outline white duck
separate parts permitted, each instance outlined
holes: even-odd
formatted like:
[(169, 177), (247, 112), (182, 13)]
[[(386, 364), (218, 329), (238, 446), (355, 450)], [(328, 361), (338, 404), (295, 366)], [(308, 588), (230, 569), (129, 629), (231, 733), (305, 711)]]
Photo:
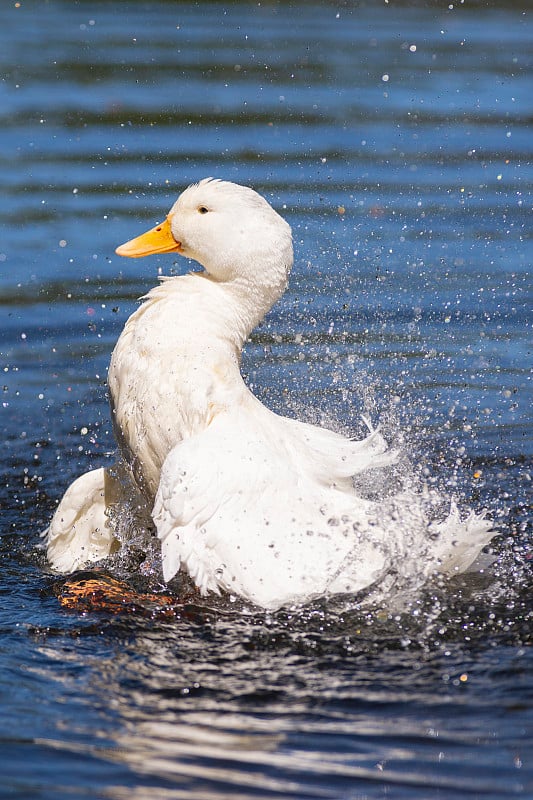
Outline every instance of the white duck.
[(353, 441), (336, 433), (276, 415), (261, 404), (243, 382), (239, 368), (242, 347), (249, 334), (284, 291), (293, 261), (291, 227), (252, 189), (219, 180), (206, 179), (185, 189), (162, 224), (116, 249), (119, 255), (134, 257), (174, 251), (199, 263), (206, 270), (161, 280), (127, 322), (112, 355), (108, 377), (114, 426), (121, 454), (129, 468), (101, 469), (80, 476), (65, 493), (48, 530), (48, 557), (54, 569), (67, 572), (108, 555), (118, 548), (109, 509), (126, 496), (133, 509), (153, 508), (152, 518), (161, 541), (164, 580), (169, 581), (181, 568), (188, 572), (202, 593), (226, 591), (267, 608), (308, 601), (317, 595), (360, 591), (382, 578), (409, 550), (407, 531), (423, 529), (427, 540), (425, 573), (463, 571), (473, 562), (481, 547), (491, 538), (487, 524), (473, 514), (463, 523), (455, 512), (441, 525), (428, 522), (422, 501), (401, 494), (380, 505), (356, 495), (352, 478), (359, 471), (387, 466), (396, 458), (375, 430), (365, 440)]

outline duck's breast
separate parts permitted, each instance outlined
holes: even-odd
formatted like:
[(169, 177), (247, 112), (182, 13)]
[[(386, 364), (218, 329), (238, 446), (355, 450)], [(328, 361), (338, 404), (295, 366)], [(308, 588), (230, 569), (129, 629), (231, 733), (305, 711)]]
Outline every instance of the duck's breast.
[(217, 408), (232, 402), (232, 395), (243, 390), (237, 355), (223, 338), (219, 340), (207, 330), (205, 315), (194, 291), (161, 291), (164, 285), (150, 293), (144, 304), (129, 318), (112, 354), (108, 377), (113, 422), (116, 436), (122, 455), (132, 467), (138, 484), (145, 494), (153, 499), (158, 486), (161, 467), (170, 450), (179, 442), (204, 429), (209, 423)]

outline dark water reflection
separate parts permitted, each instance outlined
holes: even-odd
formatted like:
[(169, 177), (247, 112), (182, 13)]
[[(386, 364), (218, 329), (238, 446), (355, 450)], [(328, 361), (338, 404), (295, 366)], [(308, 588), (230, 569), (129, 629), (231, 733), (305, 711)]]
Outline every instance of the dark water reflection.
[[(533, 793), (530, 575), (532, 434), (531, 417), (531, 124), (533, 116), (531, 19), (525, 3), (339, 4), (128, 2), (35, 2), (6, 5), (0, 28), (0, 163), (3, 191), (0, 201), (0, 344), (2, 387), (0, 677), (3, 797), (44, 798), (399, 798), (528, 797)], [(272, 407), (359, 433), (364, 410), (393, 438), (402, 432), (410, 452), (432, 478), (470, 504), (488, 507), (499, 521), (498, 560), (486, 584), (437, 587), (403, 607), (360, 608), (354, 601), (268, 616), (225, 605), (210, 608), (184, 607), (175, 621), (71, 615), (59, 609), (38, 545), (38, 535), (67, 483), (81, 471), (106, 462), (113, 447), (104, 386), (109, 355), (125, 319), (160, 271), (184, 269), (168, 261), (124, 263), (113, 254), (115, 246), (162, 217), (181, 187), (208, 174), (246, 183), (263, 192), (294, 228), (297, 260), (288, 292), (247, 345), (243, 366), (255, 392)]]

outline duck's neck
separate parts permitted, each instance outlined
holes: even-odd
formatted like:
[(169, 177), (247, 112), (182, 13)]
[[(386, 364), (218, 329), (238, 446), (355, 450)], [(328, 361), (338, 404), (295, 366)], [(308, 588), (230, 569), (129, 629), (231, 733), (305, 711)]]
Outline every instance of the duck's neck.
[(228, 300), (227, 306), (221, 313), (228, 318), (227, 334), (231, 339), (234, 346), (240, 351), (252, 331), (261, 321), (274, 304), (284, 293), (287, 283), (287, 278), (284, 274), (282, 279), (271, 285), (265, 286), (241, 277), (237, 279), (219, 284)]
[(273, 213), (270, 209), (263, 226), (251, 240), (248, 235), (243, 242), (243, 231), (237, 231), (228, 251), (213, 248), (202, 258), (197, 259), (206, 271), (205, 278), (211, 286), (213, 296), (218, 299), (215, 311), (219, 316), (224, 332), (223, 338), (230, 341), (239, 351), (251, 332), (285, 291), (293, 260), (292, 238), (290, 228), (285, 221)]

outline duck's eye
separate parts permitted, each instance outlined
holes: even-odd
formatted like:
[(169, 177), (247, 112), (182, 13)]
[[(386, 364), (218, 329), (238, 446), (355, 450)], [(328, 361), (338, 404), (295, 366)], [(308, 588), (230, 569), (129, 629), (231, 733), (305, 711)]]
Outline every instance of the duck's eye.
[(201, 214), (205, 214), (208, 213), (208, 208), (204, 206), (199, 206), (198, 208), (198, 212)]

